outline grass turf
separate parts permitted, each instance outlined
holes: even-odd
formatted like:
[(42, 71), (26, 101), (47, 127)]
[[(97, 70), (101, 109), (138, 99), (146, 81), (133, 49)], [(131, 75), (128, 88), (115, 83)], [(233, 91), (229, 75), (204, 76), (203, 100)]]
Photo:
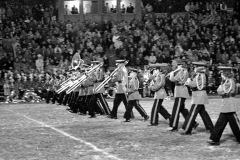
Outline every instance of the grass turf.
[[(235, 160), (240, 159), (240, 145), (236, 141), (228, 125), (222, 137), (220, 146), (209, 146), (206, 142), (210, 135), (205, 131), (203, 123), (199, 115), (196, 120), (200, 123), (199, 127), (195, 130), (191, 136), (183, 136), (176, 132), (171, 133), (166, 130), (168, 123), (160, 114), (159, 125), (154, 127), (148, 127), (149, 121), (143, 122), (143, 118), (134, 109), (135, 118), (129, 123), (124, 123), (123, 115), (125, 110), (123, 104), (119, 107), (118, 120), (109, 119), (104, 116), (98, 116), (94, 119), (89, 119), (88, 116), (82, 116), (68, 112), (66, 106), (62, 106), (40, 103), (42, 104), (0, 104), (0, 126), (1, 130), (0, 135), (0, 159), (8, 160), (21, 159), (45, 159), (68, 160), (77, 159), (88, 160), (101, 159), (105, 160), (110, 159), (117, 159), (158, 160), (169, 159), (173, 160), (178, 159), (211, 159), (215, 160), (224, 159), (228, 159)], [(219, 112), (220, 99), (211, 99), (209, 105), (205, 106), (215, 124)], [(153, 100), (148, 101), (140, 101), (140, 103), (150, 116)], [(173, 104), (173, 100), (163, 102), (164, 107), (171, 113), (171, 109)], [(187, 108), (191, 107), (189, 99), (186, 103)], [(181, 116), (179, 127), (184, 122)], [(109, 102), (109, 106), (112, 107), (112, 102)]]

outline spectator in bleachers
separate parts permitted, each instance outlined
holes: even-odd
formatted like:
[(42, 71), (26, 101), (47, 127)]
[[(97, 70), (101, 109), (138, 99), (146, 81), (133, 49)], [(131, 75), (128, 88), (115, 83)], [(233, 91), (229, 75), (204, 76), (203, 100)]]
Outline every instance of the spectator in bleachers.
[[(130, 59), (129, 65), (137, 65), (141, 67), (149, 63), (169, 63), (177, 57), (181, 58), (185, 58), (190, 61), (205, 60), (213, 64), (230, 62), (232, 64), (239, 62), (240, 37), (239, 24), (237, 19), (227, 13), (220, 16), (220, 12), (223, 3), (215, 4), (217, 3), (189, 3), (189, 16), (168, 14), (156, 17), (153, 12), (152, 3), (149, 2), (144, 9), (150, 14), (144, 15), (143, 21), (134, 20), (130, 22), (122, 22), (116, 25), (111, 21), (102, 23), (104, 24), (93, 23), (89, 21), (73, 23), (56, 21), (52, 17), (56, 16), (55, 11), (58, 9), (52, 6), (46, 7), (42, 5), (28, 6), (19, 7), (8, 5), (0, 8), (0, 15), (6, 17), (2, 19), (2, 26), (0, 23), (0, 32), (3, 37), (2, 48), (0, 44), (0, 55), (5, 54), (0, 60), (0, 67), (7, 69), (10, 67), (26, 69), (27, 67), (37, 69), (35, 62), (38, 54), (42, 56), (44, 64), (42, 68), (46, 69), (51, 67), (62, 66), (59, 68), (64, 68), (71, 60), (71, 56), (78, 51), (87, 64), (90, 64), (91, 60), (96, 59), (106, 62), (106, 66), (113, 64), (107, 64), (107, 61), (116, 56), (123, 58)], [(10, 57), (18, 58), (12, 64)], [(9, 16), (14, 18), (10, 20)], [(207, 10), (209, 13), (203, 12)]]

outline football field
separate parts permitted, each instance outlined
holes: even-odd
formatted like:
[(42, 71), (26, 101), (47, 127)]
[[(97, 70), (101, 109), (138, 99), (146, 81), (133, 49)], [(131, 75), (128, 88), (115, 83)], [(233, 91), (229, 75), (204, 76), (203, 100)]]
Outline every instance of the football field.
[[(132, 119), (130, 123), (125, 123), (123, 117), (125, 107), (121, 104), (118, 111), (118, 119), (110, 119), (100, 115), (95, 118), (87, 118), (90, 116), (84, 116), (68, 112), (66, 106), (61, 106), (54, 104), (37, 103), (25, 104), (1, 104), (0, 105), (0, 160), (56, 160), (143, 160), (188, 160), (201, 159), (222, 160), (226, 159), (233, 160), (240, 160), (240, 146), (236, 141), (228, 124), (222, 137), (220, 146), (210, 146), (207, 144), (210, 134), (206, 132), (200, 116), (197, 117), (197, 120), (200, 124), (191, 136), (184, 136), (179, 134), (179, 132), (167, 132), (168, 122), (160, 115), (158, 126), (149, 127), (149, 121), (143, 122), (143, 119), (134, 108), (135, 119)], [(214, 124), (219, 114), (220, 99), (209, 99), (210, 103), (206, 107)], [(153, 100), (139, 101), (150, 117)], [(173, 100), (163, 102), (163, 106), (171, 113), (173, 104)], [(190, 100), (186, 100), (186, 107), (190, 109)], [(179, 127), (182, 127), (183, 119), (181, 115)], [(108, 101), (110, 108), (113, 106), (112, 100)]]

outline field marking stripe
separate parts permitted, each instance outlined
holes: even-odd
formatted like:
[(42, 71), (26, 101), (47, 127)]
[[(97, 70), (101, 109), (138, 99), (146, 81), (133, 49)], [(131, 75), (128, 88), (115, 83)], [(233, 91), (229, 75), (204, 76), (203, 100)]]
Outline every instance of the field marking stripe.
[[(41, 125), (47, 128), (49, 128), (59, 133), (60, 133), (65, 136), (76, 141), (79, 141), (90, 147), (94, 150), (98, 152), (102, 152), (101, 153), (109, 158), (115, 159), (118, 160), (123, 160), (119, 158), (99, 148), (93, 144), (84, 140), (80, 138), (75, 137), (67, 133), (52, 126), (39, 121), (31, 118), (25, 115), (18, 113), (14, 112), (14, 113), (19, 115), (25, 118)], [(13, 112), (12, 110), (4, 109), (8, 111)]]

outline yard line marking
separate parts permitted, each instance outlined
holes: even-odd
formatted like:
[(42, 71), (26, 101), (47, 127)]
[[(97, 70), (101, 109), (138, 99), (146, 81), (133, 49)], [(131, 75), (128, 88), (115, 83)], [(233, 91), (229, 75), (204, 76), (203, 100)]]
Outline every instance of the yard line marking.
[[(41, 125), (47, 128), (49, 128), (59, 133), (60, 133), (65, 136), (76, 141), (78, 141), (85, 144), (86, 145), (90, 147), (94, 150), (101, 153), (109, 158), (115, 159), (118, 160), (123, 160), (119, 158), (99, 148), (93, 144), (84, 140), (80, 138), (75, 137), (67, 133), (56, 128), (52, 126), (39, 121), (31, 118), (25, 115), (18, 113), (14, 112), (14, 113), (19, 115), (25, 118)], [(6, 109), (5, 110), (12, 112), (14, 111), (7, 109)]]

